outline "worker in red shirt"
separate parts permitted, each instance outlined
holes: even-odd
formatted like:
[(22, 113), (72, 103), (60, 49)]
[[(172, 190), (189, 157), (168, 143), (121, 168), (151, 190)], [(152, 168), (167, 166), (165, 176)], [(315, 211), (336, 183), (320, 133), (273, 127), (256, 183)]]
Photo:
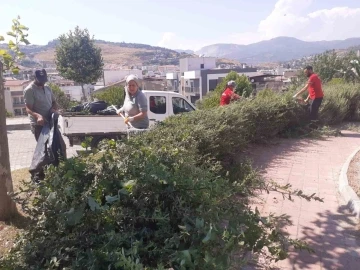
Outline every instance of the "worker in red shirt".
[(240, 99), (240, 96), (235, 93), (234, 90), (236, 86), (236, 85), (235, 81), (229, 81), (227, 84), (227, 86), (223, 92), (220, 99), (220, 106), (229, 105), (232, 100), (236, 100)]
[(317, 74), (313, 73), (313, 69), (311, 66), (307, 66), (304, 70), (305, 75), (309, 78), (307, 83), (305, 87), (298, 92), (298, 93), (294, 95), (295, 98), (307, 90), (308, 90), (308, 96), (305, 102), (308, 102), (310, 98), (310, 121), (314, 121), (317, 120), (319, 108), (320, 108), (324, 95), (322, 88), (322, 84), (320, 79)]

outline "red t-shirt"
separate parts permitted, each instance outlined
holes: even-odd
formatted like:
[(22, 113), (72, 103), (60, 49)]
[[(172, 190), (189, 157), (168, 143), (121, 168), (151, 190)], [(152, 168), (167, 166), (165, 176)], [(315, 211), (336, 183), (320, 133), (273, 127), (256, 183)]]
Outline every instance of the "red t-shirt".
[(230, 104), (231, 98), (234, 92), (229, 88), (225, 88), (227, 89), (222, 93), (220, 101), (220, 106), (222, 106)]
[(322, 84), (320, 79), (317, 74), (313, 73), (309, 78), (308, 83), (308, 90), (310, 97), (310, 99), (314, 100), (316, 98), (321, 98), (324, 96), (322, 88)]

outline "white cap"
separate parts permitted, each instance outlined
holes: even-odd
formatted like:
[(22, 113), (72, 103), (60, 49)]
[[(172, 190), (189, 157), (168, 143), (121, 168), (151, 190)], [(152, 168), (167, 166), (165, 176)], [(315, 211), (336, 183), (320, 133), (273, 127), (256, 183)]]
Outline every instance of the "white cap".
[(227, 84), (227, 86), (231, 86), (235, 87), (236, 85), (235, 81), (231, 80), (233, 81), (229, 81)]

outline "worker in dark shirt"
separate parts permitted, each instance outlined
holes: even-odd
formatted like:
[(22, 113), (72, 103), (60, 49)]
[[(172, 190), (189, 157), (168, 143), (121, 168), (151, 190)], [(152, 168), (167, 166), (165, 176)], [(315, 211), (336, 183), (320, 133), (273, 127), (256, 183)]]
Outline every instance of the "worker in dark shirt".
[(305, 101), (306, 102), (310, 101), (310, 121), (314, 121), (318, 119), (318, 114), (324, 95), (322, 88), (322, 84), (321, 80), (318, 76), (318, 75), (313, 72), (313, 68), (311, 66), (307, 66), (304, 70), (305, 75), (309, 78), (307, 83), (305, 87), (300, 90), (299, 92), (294, 95), (295, 99), (297, 97), (307, 90), (308, 90), (308, 95)]
[(230, 104), (230, 103), (232, 100), (236, 100), (240, 99), (240, 96), (235, 93), (234, 90), (236, 86), (236, 85), (235, 81), (229, 81), (227, 84), (227, 86), (223, 92), (220, 99), (220, 106), (224, 106)]

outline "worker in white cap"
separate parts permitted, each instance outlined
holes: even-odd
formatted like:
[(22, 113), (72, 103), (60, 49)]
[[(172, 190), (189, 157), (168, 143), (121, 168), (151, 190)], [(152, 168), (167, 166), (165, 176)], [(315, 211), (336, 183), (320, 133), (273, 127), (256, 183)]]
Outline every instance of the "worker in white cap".
[(231, 101), (240, 99), (240, 96), (234, 92), (236, 85), (235, 81), (229, 81), (221, 96), (220, 101), (220, 106), (224, 106), (230, 104)]

